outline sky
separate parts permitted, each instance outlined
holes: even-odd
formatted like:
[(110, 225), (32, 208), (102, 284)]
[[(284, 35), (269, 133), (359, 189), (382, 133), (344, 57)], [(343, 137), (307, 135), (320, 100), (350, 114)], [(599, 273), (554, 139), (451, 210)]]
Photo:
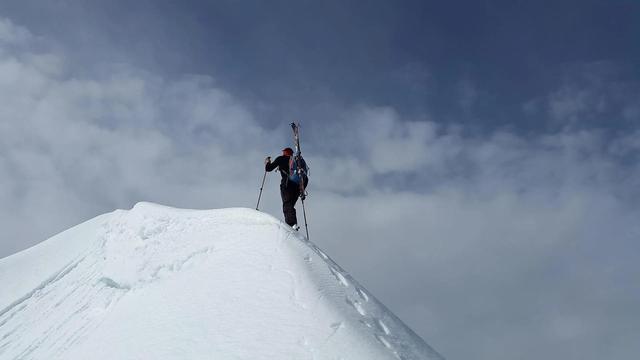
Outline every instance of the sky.
[[(263, 173), (263, 160), (291, 143), (290, 121), (300, 121), (303, 153), (311, 169), (307, 207), (311, 238), (439, 352), (449, 359), (537, 359), (541, 358), (628, 359), (640, 356), (640, 284), (640, 221), (640, 44), (640, 4), (634, 1), (557, 1), (552, 4), (518, 1), (225, 1), (58, 1), (4, 0), (0, 3), (0, 178), (0, 257), (15, 253), (94, 216), (145, 201), (186, 208), (254, 207)], [(278, 190), (279, 174), (268, 175), (261, 210), (282, 217)]]

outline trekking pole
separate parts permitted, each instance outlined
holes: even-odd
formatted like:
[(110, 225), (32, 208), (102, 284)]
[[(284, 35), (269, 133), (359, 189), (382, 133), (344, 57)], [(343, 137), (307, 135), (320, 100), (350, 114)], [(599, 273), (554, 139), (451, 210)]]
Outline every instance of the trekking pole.
[(262, 193), (263, 191), (263, 187), (266, 179), (267, 171), (265, 170), (261, 185), (258, 199), (257, 201), (256, 210), (259, 210), (259, 206), (261, 198)]
[(305, 227), (307, 239), (307, 242), (309, 239), (309, 235), (307, 219), (306, 215), (306, 211), (304, 203), (304, 198), (301, 198), (302, 205), (303, 209), (303, 214), (305, 223)]

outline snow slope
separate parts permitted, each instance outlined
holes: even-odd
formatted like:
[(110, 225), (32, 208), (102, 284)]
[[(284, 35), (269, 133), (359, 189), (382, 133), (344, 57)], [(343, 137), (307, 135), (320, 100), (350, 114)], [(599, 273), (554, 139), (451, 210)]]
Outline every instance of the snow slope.
[(30, 249), (0, 260), (0, 359), (155, 359), (345, 359), (440, 359), (442, 358), (316, 246), (275, 218), (250, 209), (182, 210), (141, 202), (129, 211), (119, 210), (93, 219), (58, 235)]

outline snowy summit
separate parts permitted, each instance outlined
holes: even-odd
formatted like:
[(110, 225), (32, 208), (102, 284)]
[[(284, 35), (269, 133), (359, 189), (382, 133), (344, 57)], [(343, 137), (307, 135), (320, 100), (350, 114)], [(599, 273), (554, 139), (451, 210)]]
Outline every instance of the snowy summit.
[(443, 359), (316, 246), (275, 218), (250, 209), (180, 210), (142, 202), (129, 211), (120, 210), (100, 216), (68, 230), (34, 247), (1, 260), (0, 265), (0, 359), (119, 359), (249, 359), (253, 360), (310, 359)]

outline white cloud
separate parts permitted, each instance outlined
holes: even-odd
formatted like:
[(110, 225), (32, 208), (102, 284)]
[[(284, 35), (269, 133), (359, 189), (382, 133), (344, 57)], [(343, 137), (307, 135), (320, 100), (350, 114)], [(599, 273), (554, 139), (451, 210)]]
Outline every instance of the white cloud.
[(8, 19), (4, 18), (0, 18), (0, 44), (21, 44), (32, 40), (32, 35), (26, 28), (19, 26), (14, 25), (13, 22)]
[[(124, 67), (104, 80), (75, 76), (66, 66), (65, 59), (55, 55), (31, 51), (28, 37), (19, 39), (14, 36), (15, 41), (22, 40), (21, 48), (0, 56), (0, 95), (5, 102), (0, 111), (0, 127), (2, 131), (0, 160), (3, 208), (2, 226), (8, 230), (3, 255), (32, 244), (83, 219), (116, 207), (127, 207), (142, 199), (188, 206), (224, 205), (233, 206), (239, 203), (227, 201), (234, 192), (241, 192), (260, 171), (254, 164), (247, 177), (248, 155), (258, 159), (255, 164), (262, 164), (254, 150), (264, 149), (273, 135), (259, 126), (248, 111), (235, 99), (213, 85), (207, 77), (188, 77), (171, 82), (146, 72)], [(36, 221), (32, 228), (20, 224)]]
[(554, 124), (569, 129), (598, 127), (603, 128), (637, 126), (639, 118), (638, 111), (638, 100), (640, 96), (640, 84), (623, 76), (623, 70), (616, 63), (604, 61), (596, 62), (577, 64), (565, 73), (561, 84), (557, 90), (543, 97), (532, 100), (524, 105), (524, 111), (531, 116), (542, 111), (552, 120)]

